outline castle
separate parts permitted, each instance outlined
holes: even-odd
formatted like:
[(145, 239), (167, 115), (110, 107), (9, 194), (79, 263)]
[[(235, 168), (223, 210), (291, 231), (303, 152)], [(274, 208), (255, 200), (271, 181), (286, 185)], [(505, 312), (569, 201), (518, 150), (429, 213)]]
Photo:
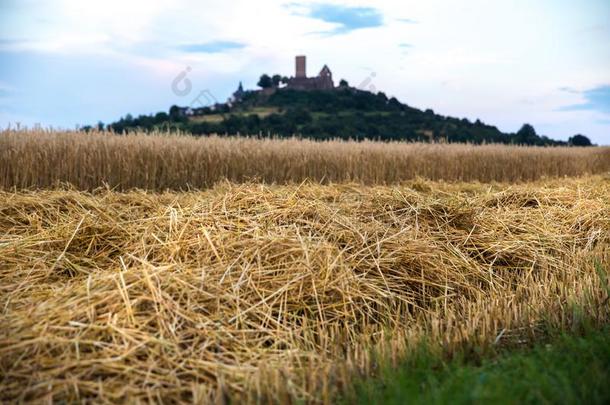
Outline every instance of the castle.
[(306, 56), (296, 56), (295, 61), (295, 76), (288, 79), (286, 83), (286, 88), (298, 90), (330, 90), (334, 88), (334, 83), (332, 77), (332, 73), (326, 64), (324, 66), (316, 77), (307, 77), (306, 72)]
[[(285, 86), (281, 88), (306, 91), (313, 90), (331, 90), (335, 88), (331, 70), (325, 64), (317, 76), (313, 77), (307, 77), (306, 70), (306, 56), (299, 55), (295, 59), (295, 76), (282, 79)], [(242, 100), (245, 94), (249, 92), (244, 90), (240, 81), (238, 88), (228, 100), (229, 104)], [(273, 94), (279, 87), (277, 83), (269, 87), (258, 90), (252, 91), (268, 95)]]

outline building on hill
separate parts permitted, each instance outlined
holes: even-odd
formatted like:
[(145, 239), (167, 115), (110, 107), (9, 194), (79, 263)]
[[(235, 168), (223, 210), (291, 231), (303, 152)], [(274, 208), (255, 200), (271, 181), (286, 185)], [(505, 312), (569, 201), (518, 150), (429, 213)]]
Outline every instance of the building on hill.
[(228, 99), (226, 103), (230, 106), (234, 104), (235, 103), (239, 103), (243, 98), (246, 92), (244, 91), (243, 86), (241, 80), (237, 89)]
[(233, 94), (234, 101), (235, 100), (241, 100), (245, 92), (244, 91), (243, 86), (241, 81), (240, 80), (238, 88)]
[(296, 56), (295, 61), (295, 76), (288, 79), (286, 83), (286, 89), (305, 90), (330, 90), (334, 88), (334, 83), (332, 77), (332, 73), (326, 64), (316, 77), (307, 77), (306, 72), (306, 56)]
[[(281, 79), (281, 82), (274, 82), (258, 90), (244, 90), (241, 80), (237, 89), (227, 100), (226, 104), (230, 107), (243, 101), (244, 97), (250, 93), (254, 93), (266, 96), (270, 96), (279, 89), (310, 90), (331, 90), (335, 88), (331, 70), (325, 64), (316, 77), (307, 77), (306, 70), (306, 56), (298, 55), (295, 59), (295, 77)], [(284, 83), (286, 85), (281, 87), (280, 83)]]

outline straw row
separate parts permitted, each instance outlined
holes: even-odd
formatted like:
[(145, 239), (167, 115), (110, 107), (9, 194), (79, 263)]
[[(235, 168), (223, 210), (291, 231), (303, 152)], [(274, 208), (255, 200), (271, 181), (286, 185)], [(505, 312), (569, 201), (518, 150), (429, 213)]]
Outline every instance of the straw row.
[(138, 400), (166, 402), (201, 402), (231, 398), (247, 401), (330, 400), (355, 372), (371, 372), (374, 366), (371, 347), (397, 359), (424, 337), (450, 348), (462, 344), (484, 345), (536, 332), (543, 317), (565, 327), (571, 319), (570, 301), (582, 304), (599, 323), (609, 320), (605, 294), (594, 268), (594, 258), (607, 267), (610, 256), (610, 181), (599, 177), (510, 186), (413, 182), (394, 187), (349, 184), (324, 186), (312, 183), (289, 186), (223, 183), (208, 191), (177, 193), (117, 192), (101, 189), (88, 193), (67, 189), (30, 192), (0, 192), (0, 401), (61, 401), (132, 402)]

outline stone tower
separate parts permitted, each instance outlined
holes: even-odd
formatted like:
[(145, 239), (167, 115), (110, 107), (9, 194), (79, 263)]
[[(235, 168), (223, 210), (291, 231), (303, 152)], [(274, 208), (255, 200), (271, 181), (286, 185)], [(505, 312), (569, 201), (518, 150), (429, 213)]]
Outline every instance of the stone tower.
[(306, 78), (306, 56), (296, 56), (295, 60), (296, 66), (295, 78)]

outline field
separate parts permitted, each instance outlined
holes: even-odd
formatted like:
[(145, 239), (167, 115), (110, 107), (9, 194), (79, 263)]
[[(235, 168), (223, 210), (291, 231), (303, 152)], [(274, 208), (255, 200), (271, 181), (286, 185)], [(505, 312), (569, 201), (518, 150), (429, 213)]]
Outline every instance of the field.
[(380, 376), (380, 364), (401, 365), (424, 345), (440, 357), (464, 353), (480, 358), (501, 348), (524, 348), (556, 332), (578, 330), (585, 322), (593, 331), (607, 327), (610, 316), (608, 273), (610, 257), (610, 148), (535, 148), (495, 146), (400, 144), (209, 138), (134, 135), (6, 132), (0, 134), (0, 401), (195, 402), (235, 400), (251, 402), (334, 401), (353, 392), (355, 380)]
[(106, 133), (84, 134), (4, 131), (0, 135), (0, 188), (8, 189), (41, 188), (53, 187), (60, 183), (69, 183), (80, 190), (91, 190), (104, 185), (116, 190), (144, 189), (153, 190), (179, 190), (210, 188), (220, 181), (236, 182), (297, 183), (307, 180), (326, 184), (352, 182), (370, 185), (395, 184), (419, 177), (432, 180), (497, 182), (523, 182), (545, 178), (606, 173), (610, 171), (610, 147), (588, 148), (556, 147), (552, 148), (488, 145), (401, 143), (326, 141), (322, 142), (294, 139), (272, 139), (174, 136), (160, 134), (156, 136), (143, 135), (111, 136)]
[[(244, 112), (232, 112), (233, 115), (241, 116), (254, 115), (258, 116), (259, 118), (263, 118), (268, 116), (272, 114), (276, 114), (280, 113), (279, 108), (267, 107), (256, 107)], [(223, 114), (209, 114), (207, 115), (193, 116), (189, 118), (190, 121), (197, 122), (219, 122), (226, 118)]]

